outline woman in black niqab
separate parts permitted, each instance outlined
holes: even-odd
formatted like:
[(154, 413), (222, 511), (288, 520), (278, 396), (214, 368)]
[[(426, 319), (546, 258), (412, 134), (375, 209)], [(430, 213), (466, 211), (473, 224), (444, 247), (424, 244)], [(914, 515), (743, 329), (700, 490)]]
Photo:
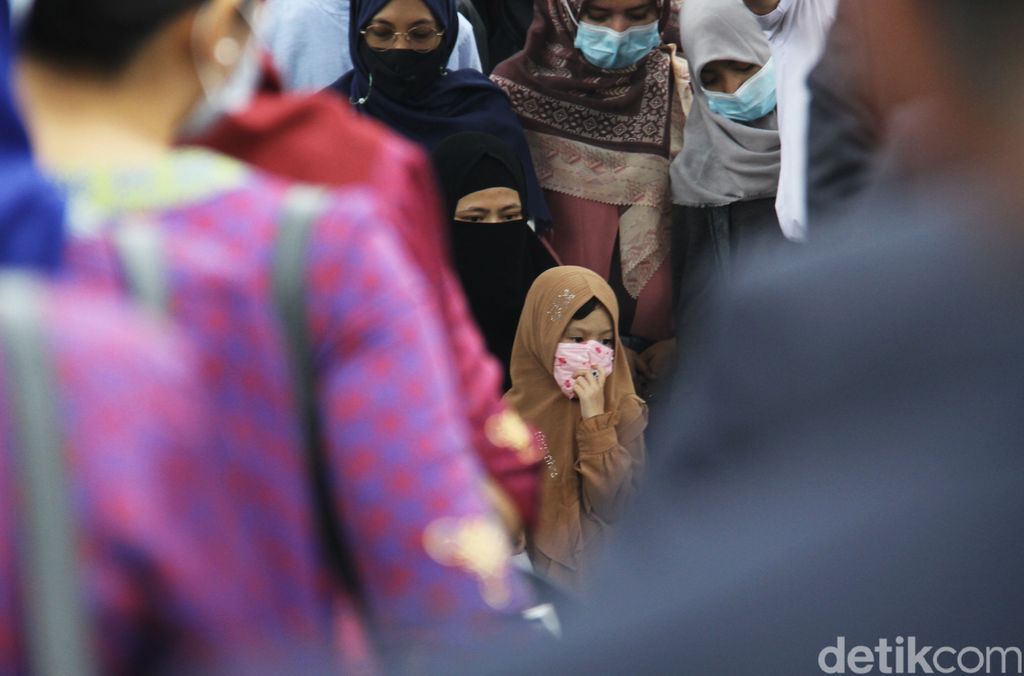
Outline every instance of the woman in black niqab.
[[(510, 387), (508, 369), (514, 338), (526, 296), (533, 282), (542, 273), (558, 264), (536, 235), (529, 222), (526, 178), (518, 156), (502, 141), (494, 136), (473, 132), (464, 132), (446, 138), (432, 155), (447, 204), (454, 265), (464, 288), (471, 311), (484, 336), (489, 351), (500, 360), (505, 371), (505, 387)], [(508, 188), (518, 193), (520, 210), (481, 219), (460, 220), (460, 204), (465, 198), (494, 188)]]

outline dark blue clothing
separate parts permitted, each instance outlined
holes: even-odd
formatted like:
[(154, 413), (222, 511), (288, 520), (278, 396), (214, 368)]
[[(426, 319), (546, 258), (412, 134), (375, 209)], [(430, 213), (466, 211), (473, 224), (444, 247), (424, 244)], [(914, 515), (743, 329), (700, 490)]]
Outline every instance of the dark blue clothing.
[(890, 195), (869, 209), (888, 233), (854, 235), (832, 252), (828, 241), (817, 250), (783, 258), (747, 278), (727, 297), (706, 345), (670, 406), (682, 417), (661, 429), (652, 446), (661, 463), (648, 502), (618, 546), (607, 579), (623, 581), (608, 612), (630, 635), (580, 632), (589, 645), (607, 645), (599, 671), (630, 663), (639, 674), (677, 663), (688, 673), (769, 674), (818, 674), (818, 653), (844, 635), (849, 646), (915, 635), (921, 644), (957, 647), (1019, 645), (1019, 611), (1024, 595), (1018, 564), (1024, 552), (1024, 459), (1019, 447), (1024, 429), (1024, 267), (1018, 265), (1024, 242), (1008, 248), (999, 262), (978, 234), (984, 224), (1006, 221), (994, 213), (986, 218), (948, 206), (975, 202), (978, 195), (944, 188), (943, 209), (898, 208)]
[[(362, 39), (359, 31), (366, 27), (390, 0), (368, 0), (359, 4), (350, 24), (349, 39), (354, 68), (328, 88), (356, 103), (369, 97), (356, 107), (432, 152), (447, 138), (457, 133), (474, 131), (493, 135), (503, 140), (518, 156), (527, 174), (529, 212), (541, 224), (550, 223), (551, 219), (522, 127), (505, 94), (481, 73), (470, 69), (448, 72), (413, 103), (394, 101), (378, 89), (371, 90), (369, 68), (358, 47)], [(438, 49), (444, 52), (446, 61), (456, 44), (459, 26), (455, 0), (426, 0), (426, 4), (434, 15), (444, 33), (442, 45)]]
[(840, 218), (869, 187), (873, 181), (883, 180), (880, 174), (884, 171), (883, 154), (886, 142), (885, 121), (882, 112), (872, 104), (869, 86), (873, 76), (870, 51), (865, 47), (864, 3), (853, 0), (840, 0), (835, 21), (831, 29), (825, 51), (820, 62), (809, 74), (808, 85), (810, 92), (808, 140), (808, 218), (813, 232), (820, 223), (829, 224)]
[(10, 32), (9, 3), (3, 0), (0, 9), (0, 126), (0, 265), (27, 267), (52, 271), (60, 265), (64, 234), (64, 206), (56, 191), (38, 172), (31, 157), (28, 139), (15, 107), (10, 86)]

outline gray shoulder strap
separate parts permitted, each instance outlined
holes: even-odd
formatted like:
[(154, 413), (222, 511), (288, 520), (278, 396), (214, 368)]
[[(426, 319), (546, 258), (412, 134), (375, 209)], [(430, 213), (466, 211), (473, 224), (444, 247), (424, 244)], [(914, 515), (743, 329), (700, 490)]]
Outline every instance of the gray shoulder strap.
[(96, 673), (78, 572), (75, 538), (70, 505), (70, 486), (66, 476), (57, 402), (42, 320), (42, 291), (38, 283), (23, 275), (5, 276), (0, 279), (0, 347), (3, 351), (16, 440), (17, 483), (23, 489), (23, 502), (19, 520), (23, 532), (20, 562), (25, 618), (32, 672), (45, 675), (89, 676)]
[(323, 432), (318, 406), (315, 398), (316, 382), (312, 345), (308, 332), (307, 307), (306, 263), (313, 229), (327, 207), (328, 195), (325, 189), (308, 186), (298, 186), (290, 189), (286, 195), (278, 225), (278, 237), (274, 256), (273, 289), (275, 308), (286, 344), (293, 384), (293, 394), (300, 421), (313, 509), (324, 559), (336, 582), (343, 586), (357, 603), (364, 602), (351, 550), (347, 544), (342, 521), (336, 509), (335, 493), (332, 488), (330, 459), (323, 445)]
[(169, 307), (168, 277), (164, 255), (163, 242), (160, 229), (153, 224), (135, 220), (129, 220), (117, 226), (113, 233), (113, 241), (132, 297), (148, 311), (158, 316), (166, 315)]
[(273, 281), (273, 297), (275, 308), (286, 342), (293, 374), (293, 385), (298, 407), (304, 411), (312, 406), (313, 378), (306, 311), (307, 290), (306, 281), (306, 264), (309, 245), (316, 221), (323, 212), (325, 201), (324, 190), (313, 187), (299, 186), (290, 189), (285, 197), (279, 221), (274, 256)]

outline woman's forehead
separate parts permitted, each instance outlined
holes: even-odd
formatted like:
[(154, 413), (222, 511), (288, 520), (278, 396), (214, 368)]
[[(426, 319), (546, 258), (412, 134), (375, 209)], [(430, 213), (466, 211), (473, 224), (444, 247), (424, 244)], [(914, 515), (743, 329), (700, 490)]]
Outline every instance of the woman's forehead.
[(610, 332), (613, 328), (613, 322), (610, 314), (604, 306), (599, 304), (587, 317), (579, 320), (571, 320), (567, 326), (567, 330), (574, 330), (583, 331), (589, 333)]
[(508, 205), (521, 206), (521, 200), (519, 192), (512, 188), (501, 186), (496, 186), (463, 194), (459, 199), (461, 204), (472, 205), (483, 205), (491, 207), (496, 206), (504, 206)]
[(433, 21), (434, 16), (429, 7), (421, 0), (391, 0), (375, 12), (373, 19), (391, 21), (400, 20), (404, 22), (417, 22), (422, 20)]

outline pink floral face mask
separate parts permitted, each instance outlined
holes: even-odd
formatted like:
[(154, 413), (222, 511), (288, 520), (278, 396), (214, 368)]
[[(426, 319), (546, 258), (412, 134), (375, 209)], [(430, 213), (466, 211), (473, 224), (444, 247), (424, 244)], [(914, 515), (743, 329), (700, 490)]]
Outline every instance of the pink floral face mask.
[(593, 370), (600, 366), (606, 376), (613, 372), (615, 350), (597, 341), (589, 341), (584, 343), (559, 343), (555, 355), (553, 372), (555, 380), (567, 398), (572, 399), (576, 396), (573, 389), (575, 374), (583, 370)]

